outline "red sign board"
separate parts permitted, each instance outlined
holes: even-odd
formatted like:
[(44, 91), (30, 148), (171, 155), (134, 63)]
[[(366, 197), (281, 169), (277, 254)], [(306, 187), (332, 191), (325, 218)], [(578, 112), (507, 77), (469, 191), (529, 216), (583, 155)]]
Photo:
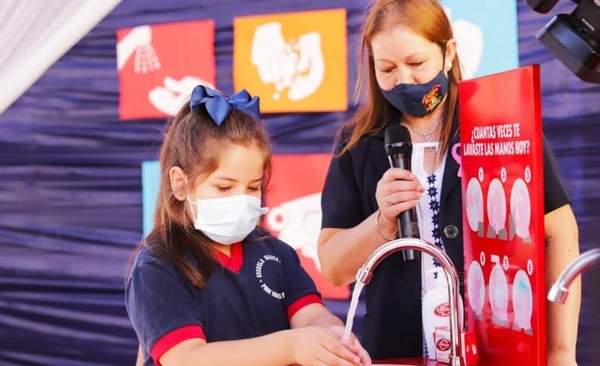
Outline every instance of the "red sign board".
[(544, 251), (545, 247), (544, 224), (543, 181), (541, 107), (539, 66), (533, 65), (509, 71), (463, 81), (459, 85), (460, 134), (465, 261), (465, 292), (468, 330), (475, 332), (481, 355), (480, 361), (487, 365), (545, 365), (546, 303)]

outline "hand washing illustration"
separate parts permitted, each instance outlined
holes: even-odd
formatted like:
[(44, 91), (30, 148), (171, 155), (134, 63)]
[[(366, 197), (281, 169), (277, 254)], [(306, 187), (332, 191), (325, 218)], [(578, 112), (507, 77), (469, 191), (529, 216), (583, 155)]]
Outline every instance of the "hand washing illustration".
[(293, 101), (304, 99), (314, 93), (320, 86), (323, 81), (325, 73), (325, 64), (321, 48), (321, 35), (317, 32), (312, 32), (301, 35), (297, 40), (291, 39), (287, 41), (283, 38), (282, 29), (282, 24), (278, 22), (270, 22), (256, 28), (252, 42), (251, 61), (257, 67), (261, 81), (265, 84), (274, 84), (275, 88), (273, 99), (278, 100), (282, 97), (282, 93), (287, 92), (284, 96)]
[(507, 234), (505, 226), (506, 216), (506, 199), (503, 186), (499, 179), (495, 178), (490, 184), (487, 197), (487, 210), (489, 225), (487, 235), (488, 238), (496, 238), (506, 240), (507, 238)]
[(117, 44), (117, 66), (118, 70), (122, 69), (130, 58), (134, 56), (134, 73), (149, 73), (154, 71), (160, 69), (161, 65), (160, 61), (152, 43), (152, 31), (150, 26), (146, 25), (142, 25), (134, 28), (122, 39)]
[(478, 236), (482, 237), (484, 229), (483, 227), (484, 223), (484, 201), (481, 186), (476, 178), (470, 178), (466, 192), (465, 207), (468, 222), (471, 230), (478, 233)]
[[(200, 32), (211, 29), (212, 23), (208, 22), (186, 22), (188, 23), (157, 25), (142, 25), (122, 31), (116, 46), (117, 56), (117, 67), (122, 83), (121, 93), (127, 98), (129, 114), (126, 118), (155, 117), (163, 115), (174, 116), (179, 109), (189, 98), (189, 91), (197, 85), (203, 85), (214, 89), (215, 85), (206, 79), (211, 73), (210, 60), (212, 51), (203, 46), (203, 42), (212, 43), (208, 35), (198, 42), (186, 52), (190, 57), (182, 57), (178, 48), (172, 45), (172, 37), (180, 37), (177, 42), (188, 43), (185, 35)], [(200, 58), (200, 61), (189, 61), (197, 55), (207, 53), (207, 58)]]
[(208, 82), (198, 77), (190, 76), (186, 76), (178, 80), (167, 75), (163, 80), (163, 85), (152, 88), (148, 94), (148, 98), (152, 105), (160, 111), (168, 115), (174, 116), (181, 106), (189, 100), (189, 90), (193, 89), (196, 85), (203, 85), (214, 89), (216, 87)]
[(278, 237), (289, 244), (304, 256), (313, 260), (318, 270), (320, 266), (317, 254), (317, 243), (322, 215), (320, 205), (321, 192), (309, 195), (303, 196), (280, 204), (272, 208), (266, 216), (267, 225), (273, 230), (279, 232)]
[(527, 185), (523, 179), (517, 179), (512, 186), (510, 200), (510, 233), (511, 241), (515, 234), (519, 237), (522, 238), (524, 243), (531, 243), (531, 236), (529, 230), (531, 219), (531, 206), (530, 197)]

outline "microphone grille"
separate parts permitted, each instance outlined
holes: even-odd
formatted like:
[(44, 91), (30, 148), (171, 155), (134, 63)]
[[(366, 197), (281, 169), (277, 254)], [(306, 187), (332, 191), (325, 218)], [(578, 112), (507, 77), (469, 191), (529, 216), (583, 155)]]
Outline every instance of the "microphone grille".
[(410, 133), (407, 127), (399, 124), (395, 124), (390, 126), (386, 128), (385, 133), (385, 137), (384, 142), (386, 146), (393, 144), (402, 143), (407, 143), (411, 144), (411, 138)]
[(406, 126), (398, 124), (387, 127), (385, 131), (384, 147), (388, 156), (399, 154), (405, 154), (409, 155), (412, 154), (412, 145), (411, 140), (410, 133)]

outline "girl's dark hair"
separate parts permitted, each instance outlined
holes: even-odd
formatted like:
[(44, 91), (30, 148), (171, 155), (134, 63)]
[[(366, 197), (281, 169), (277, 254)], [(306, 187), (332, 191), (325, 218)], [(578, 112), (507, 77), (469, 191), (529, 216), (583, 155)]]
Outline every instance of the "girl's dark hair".
[(172, 167), (180, 167), (187, 176), (186, 197), (188, 191), (217, 169), (224, 153), (232, 146), (256, 147), (264, 152), (265, 186), (269, 176), (271, 156), (270, 140), (265, 129), (259, 120), (234, 108), (220, 126), (215, 123), (202, 105), (191, 111), (187, 103), (171, 121), (163, 141), (160, 153), (160, 183), (153, 227), (143, 243), (154, 255), (171, 263), (195, 286), (202, 289), (206, 289), (206, 282), (213, 269), (213, 249), (210, 239), (195, 228), (189, 214), (189, 203), (185, 200), (177, 199), (170, 181), (169, 173)]

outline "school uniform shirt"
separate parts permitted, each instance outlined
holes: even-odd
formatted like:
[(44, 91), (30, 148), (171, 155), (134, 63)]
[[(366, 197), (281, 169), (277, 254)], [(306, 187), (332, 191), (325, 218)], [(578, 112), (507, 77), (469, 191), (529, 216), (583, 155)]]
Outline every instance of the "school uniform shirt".
[[(361, 342), (373, 360), (423, 356), (421, 266), (420, 261), (404, 262), (400, 251), (390, 255), (378, 264), (368, 285), (364, 287), (366, 307), (361, 336)], [(329, 167), (321, 197), (322, 219), (322, 228), (336, 228), (345, 229), (354, 227), (374, 213), (378, 208), (375, 196), (377, 182), (390, 167), (384, 147), (384, 127), (380, 132), (361, 139), (353, 149), (342, 155), (338, 154), (347, 143), (351, 130), (346, 130), (336, 142), (333, 157)], [(453, 137), (446, 155), (441, 188), (438, 233), (442, 240), (444, 248), (459, 273), (460, 291), (464, 295), (463, 229), (461, 180), (458, 176), (459, 164), (451, 155), (452, 147), (460, 142), (456, 120), (453, 127)], [(544, 137), (543, 145), (545, 192), (545, 213), (571, 202), (561, 180), (553, 152)]]
[(209, 342), (244, 339), (260, 336), (290, 328), (290, 320), (295, 313), (306, 305), (321, 302), (321, 297), (313, 281), (301, 266), (297, 253), (291, 246), (271, 236), (265, 231), (256, 228), (242, 243), (233, 244), (230, 258), (219, 252), (221, 266), (217, 266), (207, 282), (207, 290), (201, 290), (195, 287), (172, 265), (158, 259), (145, 246), (137, 255), (125, 287), (126, 308), (136, 333), (143, 347), (146, 357), (145, 365), (159, 365), (158, 361), (163, 354), (177, 344), (192, 338), (201, 338)]

